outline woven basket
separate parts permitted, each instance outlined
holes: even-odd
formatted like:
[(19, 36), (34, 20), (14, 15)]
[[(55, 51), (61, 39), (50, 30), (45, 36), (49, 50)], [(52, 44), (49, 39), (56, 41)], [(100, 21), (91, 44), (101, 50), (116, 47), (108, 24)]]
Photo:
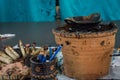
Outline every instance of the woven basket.
[(30, 60), (31, 64), (31, 74), (32, 80), (56, 80), (57, 78), (56, 79), (57, 72), (56, 67), (57, 63), (57, 59), (56, 58), (52, 61), (43, 63), (41, 63), (38, 61), (37, 60), (37, 56), (33, 56), (33, 58), (32, 56)]
[(103, 76), (107, 74), (108, 74), (109, 70), (110, 62), (111, 62), (111, 58), (110, 56), (113, 50), (115, 42), (115, 35), (117, 31), (117, 29), (116, 25), (113, 25), (111, 29), (109, 30), (87, 33), (89, 32), (80, 32), (79, 34), (74, 32), (69, 33), (64, 30), (58, 28), (53, 30), (53, 35), (54, 33), (56, 43), (59, 44), (63, 45), (62, 51), (64, 59), (64, 70), (66, 76), (79, 79), (95, 79)]

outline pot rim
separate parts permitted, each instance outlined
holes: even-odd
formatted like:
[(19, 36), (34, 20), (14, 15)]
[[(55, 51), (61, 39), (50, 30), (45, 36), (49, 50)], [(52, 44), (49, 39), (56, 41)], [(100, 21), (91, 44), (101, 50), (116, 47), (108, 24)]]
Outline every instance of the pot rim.
[(53, 63), (57, 61), (57, 60), (56, 56), (55, 59), (51, 61), (47, 62), (42, 62), (44, 63), (38, 62), (36, 62), (32, 59), (36, 57), (37, 59), (37, 56), (33, 56), (30, 58), (30, 62), (36, 64), (44, 64), (45, 65)]
[(85, 38), (91, 37), (89, 38), (98, 37), (102, 37), (110, 35), (113, 35), (117, 33), (118, 29), (116, 24), (114, 24), (112, 29), (107, 30), (105, 31), (91, 32), (68, 32), (64, 30), (57, 30), (58, 27), (52, 30), (53, 34), (57, 35), (58, 36), (70, 38), (76, 38), (76, 36), (79, 36), (81, 38), (85, 37), (83, 38), (87, 37)]

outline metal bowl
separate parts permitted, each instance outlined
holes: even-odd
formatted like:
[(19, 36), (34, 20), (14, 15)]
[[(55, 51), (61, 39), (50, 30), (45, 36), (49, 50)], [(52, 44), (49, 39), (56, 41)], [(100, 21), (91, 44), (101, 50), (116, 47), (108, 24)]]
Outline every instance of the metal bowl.
[(71, 25), (75, 25), (73, 26), (77, 25), (81, 26), (82, 25), (96, 25), (100, 23), (101, 22), (100, 15), (99, 13), (94, 13), (92, 14), (88, 15), (90, 16), (79, 16), (67, 18), (64, 20), (67, 24)]

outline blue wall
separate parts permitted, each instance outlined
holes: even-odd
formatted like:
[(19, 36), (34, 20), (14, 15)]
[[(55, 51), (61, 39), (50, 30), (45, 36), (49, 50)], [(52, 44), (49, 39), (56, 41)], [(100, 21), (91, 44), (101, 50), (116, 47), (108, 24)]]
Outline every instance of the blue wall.
[[(56, 1), (54, 0), (0, 0), (0, 22), (36, 22), (51, 21), (55, 21), (56, 11), (55, 12), (55, 7)], [(95, 12), (99, 12), (100, 13), (103, 20), (120, 20), (120, 4), (120, 0), (59, 0), (60, 4), (60, 11), (61, 19), (63, 20), (68, 17), (84, 15), (82, 16), (85, 16)]]
[(0, 22), (26, 22), (26, 21), (31, 22), (48, 21), (55, 21), (55, 14), (56, 16), (55, 7), (55, 0), (0, 0)]
[(61, 18), (64, 19), (68, 17), (77, 16), (84, 15), (84, 16), (88, 15), (92, 13), (98, 12), (100, 13), (103, 20), (120, 20), (120, 0), (60, 0), (60, 8)]

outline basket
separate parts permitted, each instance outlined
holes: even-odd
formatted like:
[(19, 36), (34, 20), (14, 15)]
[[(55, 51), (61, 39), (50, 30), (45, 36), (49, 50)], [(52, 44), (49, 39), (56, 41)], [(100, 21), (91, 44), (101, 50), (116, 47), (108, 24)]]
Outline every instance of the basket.
[[(53, 30), (53, 35), (54, 33), (56, 43), (59, 44), (63, 45), (62, 51), (63, 55), (64, 63), (64, 73), (69, 77), (75, 78), (78, 79), (94, 79), (99, 78), (107, 74), (108, 74), (109, 70), (109, 66), (110, 66), (111, 59), (110, 55), (111, 55), (114, 48), (115, 41), (115, 37), (117, 30), (117, 28), (115, 24), (111, 23), (108, 25), (104, 25), (105, 29), (100, 30), (102, 31), (84, 32), (85, 31), (77, 32), (70, 32), (66, 30), (70, 28), (69, 27), (70, 25), (68, 24), (62, 27), (59, 27)], [(110, 27), (109, 29), (106, 27)]]
[(32, 80), (39, 80), (37, 79), (42, 80), (56, 80), (57, 71), (56, 68), (57, 63), (56, 65), (57, 62), (57, 59), (55, 59), (49, 62), (41, 63), (37, 60), (37, 56), (33, 56), (33, 58), (32, 56), (30, 60), (31, 64), (31, 74)]

